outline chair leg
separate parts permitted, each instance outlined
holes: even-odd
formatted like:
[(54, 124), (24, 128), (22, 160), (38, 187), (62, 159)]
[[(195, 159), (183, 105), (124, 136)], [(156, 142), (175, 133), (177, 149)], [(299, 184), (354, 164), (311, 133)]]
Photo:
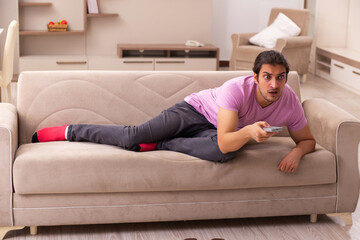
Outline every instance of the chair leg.
[(307, 74), (304, 74), (299, 76), (300, 78), (300, 83), (305, 83), (307, 78)]
[(33, 235), (37, 235), (38, 227), (36, 226), (30, 226), (30, 234)]
[(311, 214), (310, 217), (310, 222), (312, 223), (316, 223), (317, 221), (317, 214)]
[(24, 228), (24, 226), (15, 226), (11, 227), (0, 227), (0, 240), (3, 240), (6, 234), (10, 231), (15, 230), (19, 230)]
[(1, 102), (6, 102), (6, 92), (4, 88), (1, 88)]
[(7, 101), (8, 103), (12, 103), (12, 97), (11, 86), (11, 82), (10, 82), (7, 87), (6, 92), (7, 90)]
[(1, 88), (1, 102), (11, 103), (12, 101), (11, 85), (11, 82), (7, 87), (3, 88)]

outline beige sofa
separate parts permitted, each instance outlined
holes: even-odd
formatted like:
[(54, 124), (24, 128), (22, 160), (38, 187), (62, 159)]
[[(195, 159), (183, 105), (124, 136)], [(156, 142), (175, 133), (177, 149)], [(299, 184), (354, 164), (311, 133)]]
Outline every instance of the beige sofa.
[[(117, 124), (138, 124), (158, 114), (162, 110), (180, 101), (188, 94), (207, 88), (213, 88), (234, 77), (252, 73), (248, 72), (164, 72), (65, 71), (61, 72), (24, 72), (19, 77), (17, 107), (4, 103), (0, 104), (0, 220), (1, 239), (7, 231), (31, 225), (32, 233), (36, 233), (36, 226), (185, 220), (259, 217), (309, 214), (316, 222), (316, 214), (344, 212), (349, 214), (356, 209), (359, 193), (358, 148), (360, 133), (360, 120), (324, 100), (314, 99), (304, 101), (303, 106), (312, 131), (318, 143), (316, 151), (305, 156), (295, 174), (286, 174), (277, 170), (277, 164), (294, 145), (286, 132), (263, 143), (249, 142), (237, 155), (235, 159), (223, 164), (206, 161), (180, 153), (167, 151), (133, 152), (112, 146), (81, 142), (65, 142), (31, 143), (31, 136), (38, 128), (71, 123)], [(287, 83), (299, 94), (299, 82), (297, 73), (291, 72)]]

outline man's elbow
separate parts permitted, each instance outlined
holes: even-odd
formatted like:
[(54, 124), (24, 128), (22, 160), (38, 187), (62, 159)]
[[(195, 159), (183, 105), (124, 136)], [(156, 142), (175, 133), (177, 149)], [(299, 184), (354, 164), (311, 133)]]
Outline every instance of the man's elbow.
[(226, 144), (222, 138), (218, 136), (218, 140), (217, 141), (219, 149), (222, 154), (226, 154), (232, 151), (229, 148), (228, 144)]
[(227, 148), (226, 150), (226, 147), (222, 144), (218, 142), (218, 146), (220, 150), (220, 151), (222, 154), (226, 154), (230, 152)]
[(316, 142), (314, 138), (310, 138), (312, 139), (307, 139), (302, 141), (307, 144), (308, 153), (316, 151), (315, 150), (316, 146)]
[(316, 144), (316, 140), (314, 139), (315, 138), (311, 139), (312, 145), (312, 147), (311, 150), (312, 148), (311, 152), (315, 151)]

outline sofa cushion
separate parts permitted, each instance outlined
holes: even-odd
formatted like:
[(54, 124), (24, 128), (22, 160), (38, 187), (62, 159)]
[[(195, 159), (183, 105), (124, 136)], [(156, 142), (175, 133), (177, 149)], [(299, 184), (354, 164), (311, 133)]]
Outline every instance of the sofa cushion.
[(18, 150), (14, 165), (14, 182), (15, 192), (19, 194), (74, 193), (170, 191), (236, 189), (287, 186), (302, 186), (335, 183), (336, 179), (336, 164), (334, 155), (318, 146), (316, 152), (306, 155), (303, 159), (297, 171), (293, 174), (287, 174), (277, 170), (277, 165), (281, 160), (294, 145), (293, 141), (286, 137), (275, 137), (263, 143), (249, 143), (238, 152), (236, 158), (226, 163), (216, 163), (199, 159), (188, 155), (169, 151), (156, 151), (140, 153), (128, 151), (112, 146), (81, 142), (56, 142), (29, 144), (22, 145)]

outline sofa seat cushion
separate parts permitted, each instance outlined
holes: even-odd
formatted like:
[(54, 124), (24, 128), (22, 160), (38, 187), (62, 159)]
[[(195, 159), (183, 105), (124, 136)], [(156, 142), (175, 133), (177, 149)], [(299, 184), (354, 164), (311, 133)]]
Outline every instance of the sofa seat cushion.
[(76, 193), (123, 192), (172, 191), (234, 189), (269, 187), (319, 185), (321, 184), (336, 183), (336, 169), (335, 156), (331, 153), (318, 146), (316, 151), (304, 157), (297, 171), (292, 174), (287, 174), (277, 170), (277, 165), (281, 160), (294, 145), (293, 141), (286, 137), (274, 137), (263, 143), (249, 143), (238, 152), (236, 158), (226, 163), (217, 163), (206, 161), (187, 155), (170, 151), (133, 152), (112, 146), (81, 142), (54, 142), (30, 144), (24, 144), (19, 147), (14, 164), (13, 173), (15, 192), (19, 194)]

